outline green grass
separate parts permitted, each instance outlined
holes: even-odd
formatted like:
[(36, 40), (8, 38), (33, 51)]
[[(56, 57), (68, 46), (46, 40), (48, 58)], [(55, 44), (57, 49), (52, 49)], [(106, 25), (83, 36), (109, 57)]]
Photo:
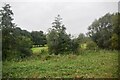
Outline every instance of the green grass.
[[(51, 77), (51, 78), (55, 77), (60, 78), (58, 77), (67, 78), (81, 77), (88, 78), (93, 78), (91, 77), (100, 78), (104, 78), (119, 77), (117, 76), (118, 62), (118, 55), (117, 51), (109, 51), (101, 50), (96, 52), (92, 51), (87, 51), (83, 54), (75, 55), (71, 54), (63, 55), (46, 55), (36, 56), (39, 58), (32, 57), (22, 61), (17, 62), (13, 61), (7, 61), (3, 62), (3, 78), (9, 77), (16, 78), (36, 78), (47, 77)], [(41, 48), (33, 48), (32, 50), (37, 53)]]
[(40, 54), (41, 52), (41, 50), (47, 50), (49, 48), (47, 47), (38, 47), (30, 49), (32, 50), (33, 54)]

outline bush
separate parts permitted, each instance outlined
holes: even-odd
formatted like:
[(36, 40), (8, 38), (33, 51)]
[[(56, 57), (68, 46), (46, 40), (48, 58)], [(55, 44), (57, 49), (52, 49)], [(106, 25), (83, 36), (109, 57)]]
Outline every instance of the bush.
[(86, 45), (86, 49), (91, 50), (96, 50), (98, 48), (96, 43), (91, 40), (92, 41), (87, 42)]
[(17, 51), (21, 54), (17, 55), (21, 58), (23, 58), (31, 55), (32, 53), (31, 49), (32, 45), (32, 43), (30, 39), (31, 38), (28, 38), (24, 36), (19, 36), (16, 41), (17, 41), (17, 47), (16, 45), (17, 49)]
[(20, 51), (20, 57), (23, 58), (24, 58), (31, 55), (32, 53), (32, 51), (28, 48), (22, 48)]
[(70, 50), (73, 52), (71, 53), (76, 53), (74, 54), (78, 53), (79, 48), (79, 44), (77, 39), (73, 39), (72, 38), (71, 43), (70, 47), (71, 45)]

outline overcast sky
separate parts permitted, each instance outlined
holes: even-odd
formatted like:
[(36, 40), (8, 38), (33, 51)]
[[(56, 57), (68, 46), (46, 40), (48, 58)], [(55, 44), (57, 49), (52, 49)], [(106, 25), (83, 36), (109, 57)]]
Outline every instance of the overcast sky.
[[(85, 2), (81, 2), (69, 1), (65, 2), (61, 1), (57, 2), (56, 1), (48, 2), (36, 2), (30, 1), (32, 2), (6, 2), (9, 3), (12, 7), (12, 9), (14, 13), (14, 21), (20, 28), (25, 29), (29, 31), (38, 30), (36, 31), (42, 30), (46, 32), (48, 31), (48, 27), (49, 29), (52, 25), (51, 23), (53, 22), (55, 17), (59, 14), (63, 19), (63, 23), (67, 29), (67, 32), (73, 34), (71, 35), (76, 35), (80, 33), (86, 33), (87, 31), (88, 26), (96, 19), (97, 19), (102, 16), (109, 12), (109, 13), (113, 13), (118, 11), (118, 2)], [(0, 7), (3, 6), (3, 3), (0, 3)]]

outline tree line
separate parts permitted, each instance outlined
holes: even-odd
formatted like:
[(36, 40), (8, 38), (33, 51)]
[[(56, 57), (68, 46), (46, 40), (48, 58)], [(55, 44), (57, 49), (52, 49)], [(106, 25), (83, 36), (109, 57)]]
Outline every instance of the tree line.
[(120, 24), (119, 20), (120, 14), (118, 13), (116, 13), (112, 14), (108, 13), (97, 20), (97, 19), (88, 27), (88, 31), (87, 36), (81, 33), (79, 35), (77, 38), (72, 38), (71, 35), (66, 32), (66, 28), (64, 24), (62, 24), (62, 19), (59, 14), (55, 19), (52, 24), (53, 26), (50, 28), (49, 29), (48, 34), (46, 34), (42, 31), (34, 31), (30, 32), (26, 30), (23, 30), (14, 23), (13, 22), (14, 19), (13, 16), (14, 15), (9, 4), (6, 4), (0, 11), (0, 31), (2, 31), (2, 56), (3, 60), (8, 59), (12, 59), (14, 55), (17, 59), (20, 59), (29, 56), (32, 54), (31, 49), (33, 46), (33, 44), (35, 48), (36, 44), (38, 46), (43, 46), (47, 44), (49, 54), (64, 54), (64, 52), (78, 53), (80, 48), (83, 49), (81, 48), (87, 49), (94, 50), (98, 48), (107, 49), (113, 49), (120, 50)]
[(11, 6), (8, 4), (7, 3), (4, 7), (3, 6), (1, 11), (0, 9), (0, 31), (2, 31), (2, 59), (11, 58), (14, 56), (18, 58), (21, 58), (31, 55), (32, 51), (31, 53), (31, 49), (32, 45), (36, 45), (43, 46), (46, 44), (46, 35), (42, 32), (44, 31), (36, 31), (28, 32), (27, 30), (23, 30), (14, 23), (13, 22), (14, 18), (13, 20), (13, 15), (14, 15), (11, 9)]
[(103, 49), (115, 49), (120, 50), (120, 13), (112, 13), (114, 14), (107, 13), (107, 14), (97, 20), (97, 18), (88, 28), (89, 32), (87, 33), (98, 46)]

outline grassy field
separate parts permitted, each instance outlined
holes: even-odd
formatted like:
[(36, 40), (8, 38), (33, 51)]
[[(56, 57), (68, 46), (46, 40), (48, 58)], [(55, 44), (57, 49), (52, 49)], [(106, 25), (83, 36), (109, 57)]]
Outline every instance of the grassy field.
[(41, 52), (41, 50), (46, 50), (47, 52), (48, 48), (49, 47), (38, 47), (30, 49), (32, 50), (33, 54), (40, 54)]
[[(118, 64), (118, 55), (117, 51), (109, 51), (101, 50), (96, 52), (92, 51), (88, 51), (84, 52), (84, 54), (75, 55), (71, 54), (63, 55), (51, 55), (45, 54), (47, 55), (41, 55), (34, 57), (33, 56), (25, 60), (17, 62), (13, 61), (7, 61), (3, 62), (3, 76), (4, 78), (8, 77), (17, 78), (35, 78), (48, 77), (52, 78), (55, 77), (60, 78), (58, 77), (65, 78), (73, 78), (77, 77), (77, 78), (81, 77), (86, 78), (104, 78), (119, 77), (117, 76)], [(38, 52), (42, 49), (48, 49), (44, 47), (42, 48), (33, 48), (33, 53), (41, 54)]]

